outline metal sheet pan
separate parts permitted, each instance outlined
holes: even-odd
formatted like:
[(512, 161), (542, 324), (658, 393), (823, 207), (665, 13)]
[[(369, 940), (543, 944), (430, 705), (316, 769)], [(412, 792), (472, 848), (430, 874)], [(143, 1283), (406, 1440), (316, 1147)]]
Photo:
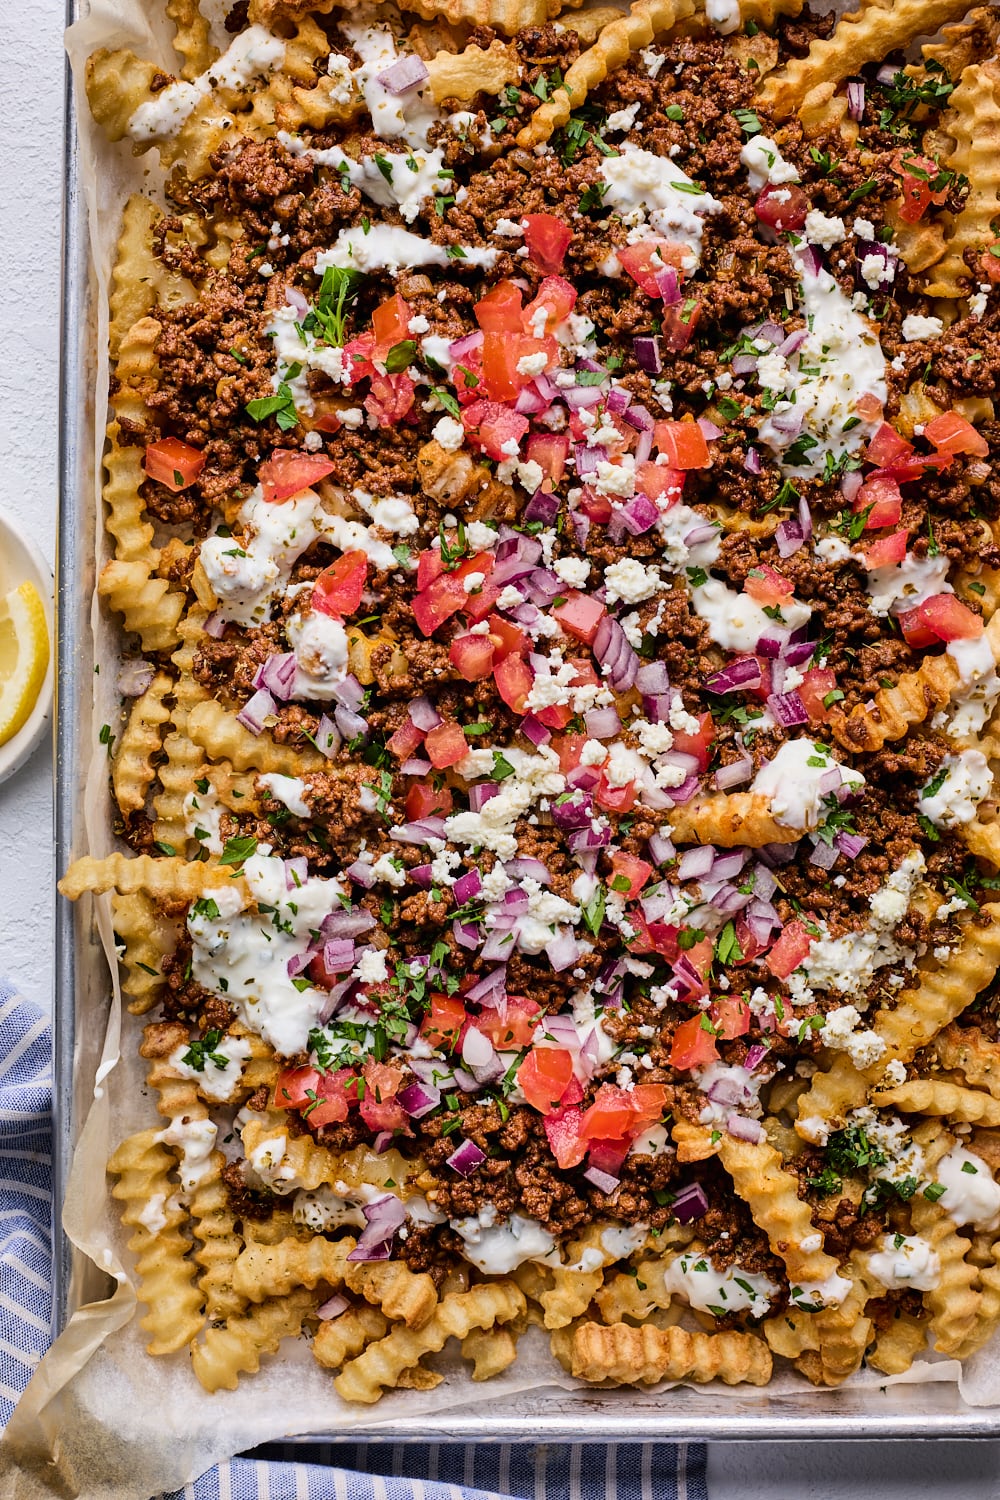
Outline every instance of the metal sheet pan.
[[(400, 1428), (373, 1419), (351, 1430), (352, 1439), (394, 1441), (629, 1441), (974, 1438), (1000, 1434), (1000, 1413), (964, 1404), (954, 1383), (896, 1385), (882, 1390), (803, 1391), (801, 1396), (778, 1396), (765, 1389), (676, 1390), (661, 1396), (633, 1390), (533, 1391), (500, 1409), (451, 1407)], [(66, 100), (60, 450), (60, 503), (57, 574), (58, 680), (55, 773), (55, 860), (60, 872), (83, 851), (82, 788), (88, 756), (96, 738), (91, 729), (94, 653), (90, 621), (94, 585), (95, 291), (91, 268), (71, 88), (67, 77)], [(54, 1027), (54, 1098), (53, 1333), (60, 1332), (76, 1308), (100, 1293), (102, 1278), (71, 1246), (61, 1227), (61, 1205), (74, 1144), (91, 1097), (100, 1037), (81, 1035), (76, 1028), (77, 998), (108, 993), (105, 957), (92, 929), (87, 903), (72, 904), (59, 898), (56, 905)], [(67, 24), (86, 12), (87, 0), (67, 0)], [(335, 1441), (338, 1434), (318, 1434), (321, 1440)]]

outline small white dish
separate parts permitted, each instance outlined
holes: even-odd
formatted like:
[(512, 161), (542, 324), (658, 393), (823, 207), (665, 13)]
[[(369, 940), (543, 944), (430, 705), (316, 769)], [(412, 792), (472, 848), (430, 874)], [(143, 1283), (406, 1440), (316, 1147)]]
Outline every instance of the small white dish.
[(0, 596), (28, 580), (34, 585), (44, 603), (49, 634), (50, 656), (46, 677), (37, 701), (27, 722), (10, 740), (0, 746), (0, 783), (6, 780), (26, 762), (48, 730), (51, 718), (54, 688), (55, 639), (53, 625), (53, 574), (38, 548), (10, 518), (0, 511)]

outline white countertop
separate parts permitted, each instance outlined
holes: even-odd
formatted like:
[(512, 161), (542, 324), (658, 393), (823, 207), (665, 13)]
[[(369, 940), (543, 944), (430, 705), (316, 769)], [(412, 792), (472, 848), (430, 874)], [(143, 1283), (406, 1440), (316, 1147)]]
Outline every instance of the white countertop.
[[(50, 559), (54, 556), (56, 493), (62, 95), (62, 0), (8, 0), (3, 7), (4, 43), (0, 61), (0, 172), (5, 210), (0, 216), (0, 446), (0, 505), (19, 519)], [(710, 1500), (912, 1500), (995, 1500), (1000, 1492), (1000, 1441), (970, 1444), (740, 1444), (712, 1446), (709, 1468)], [(53, 889), (51, 782), (51, 752), (45, 743), (27, 766), (0, 788), (0, 970), (38, 1004), (50, 1005)]]

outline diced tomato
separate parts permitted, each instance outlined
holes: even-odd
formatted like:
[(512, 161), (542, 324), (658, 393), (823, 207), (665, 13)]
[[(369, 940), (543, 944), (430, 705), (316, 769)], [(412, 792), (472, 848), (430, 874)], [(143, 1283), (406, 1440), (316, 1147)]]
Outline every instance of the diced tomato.
[(830, 710), (823, 700), (836, 689), (836, 675), (831, 669), (814, 667), (809, 669), (796, 689), (812, 723), (826, 722)]
[(379, 427), (390, 427), (400, 422), (413, 408), (415, 396), (415, 384), (406, 371), (387, 376), (375, 371), (371, 377), (369, 392), (363, 402), (364, 407), (375, 419)]
[(511, 442), (518, 446), (528, 429), (529, 423), (528, 418), (496, 402), (476, 399), (462, 411), (462, 422), (470, 442), (485, 451), (489, 457), (498, 461), (511, 456), (504, 447)]
[(755, 203), (755, 214), (761, 223), (779, 232), (796, 232), (804, 226), (809, 209), (809, 201), (802, 188), (792, 184), (783, 183), (779, 185), (769, 184), (760, 191)]
[(673, 730), (673, 748), (677, 750), (697, 757), (699, 773), (707, 769), (710, 748), (715, 736), (715, 727), (710, 711), (698, 715), (699, 725), (697, 732), (692, 733), (682, 730)]
[(410, 338), (409, 323), (413, 315), (409, 306), (401, 294), (397, 293), (378, 306), (372, 314), (372, 329), (374, 336), (374, 357), (381, 361), (393, 346)]
[[(450, 378), (457, 398), (461, 406), (467, 406), (481, 400), (483, 391), (482, 374), (482, 343), (478, 347), (471, 349), (453, 366)], [(484, 337), (480, 334), (480, 341)]]
[(605, 525), (610, 521), (612, 514), (611, 501), (605, 496), (597, 493), (589, 487), (585, 485), (577, 502), (579, 510), (591, 521), (596, 524)]
[(634, 1126), (645, 1128), (657, 1122), (662, 1118), (667, 1103), (668, 1091), (664, 1084), (646, 1084), (638, 1083), (627, 1093), (633, 1115)]
[(444, 570), (444, 562), (439, 548), (424, 549), (420, 554), (418, 561), (417, 578), (417, 588), (418, 592), (426, 589)]
[(571, 706), (567, 704), (553, 704), (534, 710), (535, 715), (548, 729), (561, 730), (569, 723), (573, 716), (573, 711)]
[(483, 552), (464, 560), (452, 571), (441, 571), (428, 585), (413, 596), (412, 605), (414, 617), (423, 633), (429, 636), (454, 614), (467, 607), (470, 596), (465, 587), (465, 579), (470, 573), (480, 572), (488, 576), (494, 566), (495, 558), (493, 552)]
[(325, 1074), (314, 1068), (304, 1066), (284, 1069), (279, 1074), (275, 1087), (274, 1098), (275, 1107), (281, 1109), (294, 1109), (305, 1113), (306, 1122), (314, 1129), (326, 1124), (343, 1122), (348, 1117), (348, 1104), (345, 1091), (336, 1087), (337, 1074)]
[(969, 454), (979, 457), (989, 457), (989, 444), (964, 417), (953, 411), (942, 413), (925, 426), (923, 435), (940, 451), (959, 454)]
[(881, 419), (883, 407), (882, 403), (874, 393), (866, 392), (857, 398), (854, 404), (857, 414), (866, 421), (873, 422)]
[(424, 781), (414, 781), (410, 784), (405, 800), (406, 813), (408, 821), (416, 821), (433, 816), (446, 816), (451, 812), (453, 805), (453, 795), (448, 787), (435, 788), (431, 783)]
[(423, 1018), (420, 1028), (420, 1035), (433, 1047), (442, 1051), (454, 1051), (458, 1049), (465, 1031), (471, 1023), (460, 996), (434, 992), (430, 993), (430, 1008)]
[(631, 951), (636, 954), (655, 952), (670, 962), (677, 958), (678, 952), (678, 929), (662, 922), (647, 921), (637, 907), (629, 913), (629, 923), (635, 930), (636, 936), (627, 943)]
[(891, 164), (894, 171), (901, 176), (903, 200), (898, 210), (899, 218), (906, 223), (915, 223), (921, 218), (931, 204), (941, 205), (947, 197), (947, 185), (934, 191), (932, 184), (941, 176), (941, 167), (930, 158), (901, 149), (895, 153)]
[(872, 530), (898, 525), (902, 515), (902, 497), (897, 479), (880, 474), (874, 474), (861, 485), (851, 507), (857, 514), (869, 510), (863, 529)]
[(527, 459), (539, 464), (546, 479), (551, 481), (553, 486), (558, 485), (564, 476), (570, 441), (566, 434), (532, 433), (528, 437), (526, 447)]
[(592, 596), (581, 593), (575, 590), (569, 590), (563, 603), (554, 607), (551, 612), (563, 630), (588, 645), (592, 645), (599, 626), (607, 612), (606, 607)]
[(567, 1107), (547, 1115), (543, 1121), (550, 1148), (559, 1167), (565, 1170), (581, 1164), (587, 1151), (587, 1141), (581, 1138), (580, 1129), (584, 1113), (577, 1107)]
[(899, 622), (908, 644), (918, 644), (912, 637), (920, 630), (929, 631), (935, 641), (951, 642), (956, 640), (975, 639), (984, 632), (984, 620), (952, 593), (940, 593), (926, 600), (913, 610), (900, 614)]
[(561, 270), (572, 236), (571, 230), (560, 218), (548, 213), (526, 214), (521, 221), (524, 228), (524, 238), (532, 261), (545, 273), (556, 273)]
[(696, 422), (670, 421), (656, 421), (654, 428), (654, 445), (667, 456), (669, 467), (678, 470), (701, 469), (710, 466), (711, 458), (706, 439)]
[(476, 1028), (487, 1036), (497, 1050), (521, 1049), (530, 1046), (540, 1017), (543, 1013), (541, 1006), (535, 1001), (523, 996), (507, 995), (506, 1015), (501, 1017), (499, 1012), (484, 1008), (476, 1020)]
[(553, 737), (550, 747), (558, 755), (561, 771), (564, 775), (578, 766), (583, 746), (587, 741), (588, 737), (585, 733), (570, 733), (565, 735)]
[(374, 368), (372, 361), (375, 345), (375, 335), (371, 332), (366, 332), (347, 342), (344, 347), (344, 359), (345, 369), (349, 375), (348, 385), (374, 374)]
[(526, 713), (526, 701), (534, 682), (534, 676), (528, 663), (519, 655), (511, 654), (495, 665), (494, 678), (501, 697), (515, 713), (522, 714)]
[[(577, 299), (577, 292), (573, 285), (562, 276), (555, 275), (544, 278), (535, 297), (523, 311), (521, 322), (523, 331), (537, 337), (551, 333), (572, 311)], [(544, 323), (539, 314), (544, 309)]]
[(358, 610), (367, 579), (368, 559), (366, 553), (360, 550), (354, 550), (342, 554), (334, 563), (320, 573), (314, 582), (311, 600), (313, 609), (330, 616), (340, 619)]
[(200, 450), (175, 438), (166, 438), (145, 446), (145, 473), (152, 479), (162, 484), (175, 493), (183, 490), (196, 480), (204, 468), (207, 458)]
[(775, 943), (768, 953), (765, 962), (768, 969), (777, 979), (785, 979), (804, 961), (810, 950), (812, 938), (802, 922), (796, 919), (786, 925)]
[(765, 562), (756, 562), (748, 575), (744, 584), (744, 592), (759, 605), (771, 607), (779, 604), (794, 592), (794, 584)]
[(494, 647), (494, 658), (496, 662), (502, 661), (511, 654), (526, 655), (530, 644), (530, 638), (519, 626), (497, 614), (491, 614), (489, 618), (490, 633), (488, 638)]
[(519, 333), (522, 329), (523, 299), (521, 289), (511, 280), (501, 280), (479, 301), (474, 304), (473, 311), (480, 328), (485, 332)]
[(519, 339), (506, 332), (489, 331), (484, 334), (482, 357), (483, 361), (483, 385), (485, 396), (492, 401), (514, 401), (530, 377), (519, 374), (517, 367), (521, 354)]
[(710, 1014), (718, 1036), (725, 1040), (732, 1040), (749, 1032), (751, 1018), (748, 1002), (741, 996), (732, 994), (719, 997), (710, 1007)]
[(704, 1024), (705, 1018), (699, 1013), (678, 1025), (673, 1035), (669, 1060), (672, 1067), (683, 1071), (698, 1066), (705, 1066), (719, 1059), (714, 1032)]
[(551, 1114), (557, 1109), (573, 1078), (573, 1058), (569, 1050), (559, 1047), (546, 1046), (533, 1048), (521, 1064), (516, 1075), (517, 1083), (529, 1104), (544, 1115)]
[(445, 769), (461, 761), (468, 752), (468, 744), (463, 729), (459, 725), (445, 721), (428, 732), (424, 744), (424, 749), (433, 766), (437, 769)]
[(767, 698), (773, 690), (773, 676), (771, 659), (763, 656), (757, 656), (756, 659), (761, 675), (760, 683), (757, 687), (745, 689), (751, 696), (761, 703), (766, 703)]
[(483, 621), (495, 607), (503, 588), (487, 580), (467, 595), (464, 607), (464, 612), (468, 620), (473, 624), (477, 624)]
[(293, 450), (276, 449), (257, 472), (266, 502), (282, 502), (300, 493), (332, 472), (336, 466), (324, 456)]
[(324, 958), (324, 949), (320, 948), (310, 959), (306, 971), (312, 983), (326, 990), (330, 990), (345, 978), (345, 972), (338, 968), (328, 968)]
[(368, 1128), (374, 1131), (389, 1130), (411, 1134), (408, 1115), (396, 1097), (402, 1081), (402, 1073), (399, 1067), (378, 1062), (373, 1058), (367, 1058), (364, 1064), (363, 1075), (366, 1087), (358, 1109)]
[(634, 805), (638, 794), (635, 782), (631, 781), (622, 786), (610, 786), (604, 772), (602, 772), (599, 782), (594, 791), (594, 800), (603, 810), (620, 813), (627, 813)]
[(692, 983), (689, 975), (686, 981), (689, 989), (689, 996), (698, 997), (708, 992), (708, 977), (713, 961), (713, 944), (711, 938), (705, 937), (684, 952), (686, 963), (685, 968), (690, 968), (698, 978), (698, 983)]
[(581, 1137), (586, 1140), (618, 1140), (628, 1135), (636, 1122), (628, 1091), (614, 1085), (602, 1084), (597, 1091), (594, 1102), (584, 1113), (580, 1131)]
[(685, 260), (690, 260), (690, 251), (687, 246), (670, 240), (649, 238), (616, 249), (615, 253), (623, 268), (642, 291), (652, 298), (662, 298), (663, 294), (659, 279), (669, 268), (679, 273), (683, 271)]
[(386, 743), (391, 753), (401, 760), (411, 758), (424, 741), (424, 733), (407, 717)]
[(309, 429), (328, 435), (336, 434), (344, 424), (336, 411), (329, 411), (312, 419)]
[(908, 532), (905, 528), (886, 536), (880, 538), (864, 551), (864, 564), (867, 571), (883, 567), (902, 563), (906, 555)]
[(690, 342), (700, 320), (703, 305), (700, 300), (692, 298), (684, 298), (680, 302), (664, 307), (661, 321), (660, 338), (664, 348), (673, 353), (682, 352)]
[(913, 450), (913, 445), (897, 433), (891, 425), (883, 421), (870, 440), (866, 448), (865, 457), (872, 463), (879, 467), (887, 467), (899, 459), (907, 457)]
[[(612, 874), (611, 889), (622, 895), (626, 901), (634, 899), (652, 874), (653, 866), (648, 862), (623, 851), (616, 851), (612, 856)], [(622, 881), (627, 882), (627, 887), (623, 887)]]
[(1000, 242), (996, 242), (985, 250), (979, 259), (979, 265), (981, 272), (990, 283), (996, 284), (1000, 279)]
[(685, 473), (669, 466), (645, 461), (636, 466), (636, 487), (649, 498), (657, 502), (664, 511), (681, 499), (685, 481)]
[(470, 682), (484, 679), (492, 673), (494, 660), (494, 646), (488, 636), (465, 634), (454, 637), (449, 649), (449, 660), (463, 678)]
[(936, 634), (923, 619), (918, 610), (914, 609), (900, 614), (897, 619), (905, 640), (910, 647), (916, 650), (922, 650), (938, 644), (939, 639)]

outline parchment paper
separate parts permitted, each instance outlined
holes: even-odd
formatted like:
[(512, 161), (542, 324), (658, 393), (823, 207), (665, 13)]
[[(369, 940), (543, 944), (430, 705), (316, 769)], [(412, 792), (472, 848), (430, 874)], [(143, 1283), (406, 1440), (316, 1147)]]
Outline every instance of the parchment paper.
[[(461, 1359), (440, 1363), (446, 1381), (433, 1392), (389, 1392), (374, 1410), (343, 1403), (301, 1339), (289, 1341), (236, 1391), (206, 1396), (190, 1372), (186, 1354), (153, 1360), (146, 1354), (124, 1235), (106, 1185), (105, 1162), (117, 1141), (157, 1119), (136, 1050), (137, 1025), (123, 1027), (109, 909), (104, 898), (94, 903), (94, 916), (109, 962), (110, 1009), (91, 1004), (78, 1008), (78, 1028), (105, 1037), (95, 1096), (77, 1146), (64, 1207), (64, 1225), (71, 1240), (107, 1278), (112, 1294), (80, 1308), (38, 1369), (15, 1413), (0, 1449), (0, 1488), (14, 1500), (56, 1495), (87, 1500), (142, 1500), (185, 1484), (219, 1461), (255, 1444), (301, 1433), (346, 1434), (361, 1421), (404, 1434), (428, 1414), (486, 1406), (496, 1412), (532, 1391), (531, 1409), (537, 1419), (548, 1391), (563, 1407), (568, 1390), (592, 1410), (596, 1393), (582, 1390), (558, 1368), (539, 1329), (528, 1330), (513, 1368), (481, 1387), (474, 1386)], [(129, 192), (160, 186), (154, 151), (136, 160), (127, 143), (111, 148), (92, 121), (81, 82), (86, 58), (97, 46), (127, 47), (176, 69), (168, 28), (143, 0), (92, 0), (90, 14), (68, 32), (67, 47), (74, 66), (76, 106), (99, 304), (97, 412), (107, 410), (107, 291), (122, 203)], [(852, 1396), (898, 1384), (955, 1382), (971, 1406), (1000, 1405), (1000, 1339), (964, 1365), (932, 1355), (895, 1380), (866, 1370), (842, 1388)], [(707, 1432), (723, 1404), (748, 1416), (782, 1401), (836, 1400), (791, 1372), (778, 1375), (763, 1392), (717, 1386), (696, 1392)], [(95, 657), (105, 669), (95, 678), (95, 723), (116, 723), (120, 706), (114, 689), (117, 636), (94, 601)], [(89, 846), (98, 855), (114, 847), (104, 753), (89, 768), (85, 813)], [(630, 1410), (649, 1403), (648, 1393), (600, 1392), (601, 1403), (621, 1402), (622, 1435), (627, 1434)], [(94, 471), (100, 476), (104, 423), (96, 422)], [(99, 566), (104, 559), (106, 540), (99, 526), (95, 544)], [(690, 1415), (696, 1388), (678, 1394)], [(226, 6), (205, 4), (218, 25)], [(930, 1388), (926, 1409), (935, 1409)]]

